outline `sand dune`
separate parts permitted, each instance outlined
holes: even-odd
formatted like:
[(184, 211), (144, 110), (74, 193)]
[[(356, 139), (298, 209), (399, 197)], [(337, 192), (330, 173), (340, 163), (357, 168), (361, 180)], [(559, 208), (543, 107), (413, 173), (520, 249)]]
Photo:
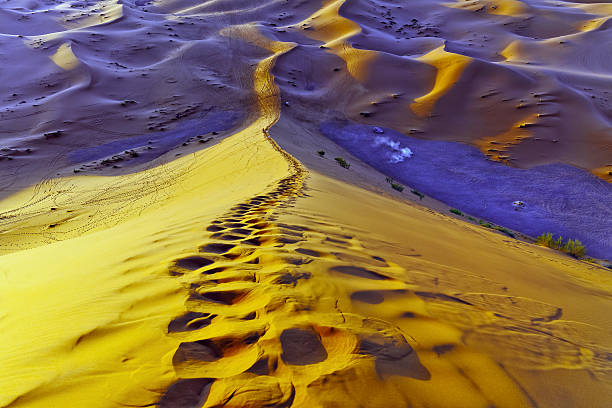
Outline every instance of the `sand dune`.
[[(532, 243), (533, 235), (549, 231), (583, 239), (591, 256), (610, 258), (611, 150), (608, 53), (610, 8), (608, 4), (506, 0), (386, 2), (381, 0), (279, 1), (214, 0), (66, 2), (10, 1), (0, 4), (0, 71), (2, 78), (0, 173), (0, 407), (406, 407), (606, 407), (612, 399), (612, 276), (603, 259), (587, 262)], [(392, 190), (385, 177), (405, 183), (405, 191)], [(495, 224), (507, 234), (478, 225), (478, 217)], [(528, 206), (517, 213), (510, 204), (524, 198)], [(449, 205), (464, 210), (467, 216), (452, 216)]]

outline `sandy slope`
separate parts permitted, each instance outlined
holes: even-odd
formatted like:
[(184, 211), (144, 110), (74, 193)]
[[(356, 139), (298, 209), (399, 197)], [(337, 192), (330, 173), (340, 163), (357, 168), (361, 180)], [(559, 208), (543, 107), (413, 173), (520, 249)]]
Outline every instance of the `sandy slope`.
[[(481, 228), (414, 203), (384, 186), (384, 176), (320, 133), (318, 125), (330, 118), (381, 124), (419, 137), (470, 143), (488, 153), (492, 133), (512, 140), (503, 150), (521, 166), (556, 161), (603, 170), (609, 148), (606, 59), (580, 45), (591, 37), (605, 39), (607, 5), (509, 1), (448, 3), (425, 1), (405, 3), (354, 1), (305, 2), (181, 1), (151, 3), (11, 3), (1, 9), (3, 62), (13, 55), (33, 62), (25, 72), (19, 63), (1, 65), (17, 95), (6, 98), (1, 120), (10, 125), (2, 139), (10, 147), (0, 165), (7, 184), (0, 211), (0, 407), (107, 407), (140, 406), (181, 407), (404, 407), (605, 407), (612, 398), (612, 277), (606, 269)], [(547, 125), (513, 129), (515, 123), (550, 107), (559, 110), (543, 116)], [(547, 133), (556, 134), (558, 151), (526, 144)], [(555, 54), (552, 44), (567, 36), (568, 55)], [(353, 163), (347, 171), (334, 163), (333, 156), (347, 157)], [(34, 77), (60, 88), (44, 95)], [(598, 96), (585, 105), (584, 80)], [(428, 197), (418, 203), (447, 211), (447, 207)], [(521, 64), (537, 56), (549, 65)], [(568, 121), (569, 111), (581, 121)], [(480, 34), (466, 39), (469, 29)]]

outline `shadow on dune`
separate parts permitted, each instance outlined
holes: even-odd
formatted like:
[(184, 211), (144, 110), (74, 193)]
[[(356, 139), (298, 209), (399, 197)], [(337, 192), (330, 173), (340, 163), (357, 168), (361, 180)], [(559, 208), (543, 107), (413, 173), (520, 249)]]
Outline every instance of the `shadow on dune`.
[(188, 121), (171, 131), (159, 132), (137, 136), (127, 139), (115, 141), (98, 146), (83, 148), (70, 153), (70, 160), (74, 163), (79, 163), (102, 159), (122, 153), (126, 150), (152, 146), (151, 150), (139, 151), (139, 156), (130, 162), (131, 165), (152, 160), (164, 154), (196, 136), (213, 132), (225, 131), (236, 125), (241, 116), (238, 112), (213, 109), (204, 113), (202, 118)]
[[(323, 134), (374, 168), (426, 194), (468, 213), (533, 236), (548, 232), (580, 240), (585, 244), (590, 255), (605, 258), (612, 258), (612, 209), (609, 205), (612, 200), (612, 185), (581, 169), (562, 164), (549, 164), (526, 169), (518, 169), (488, 160), (474, 147), (454, 142), (422, 140), (407, 136), (389, 129), (376, 129), (370, 126), (353, 124), (347, 121), (329, 121), (320, 125)], [(409, 147), (413, 155), (400, 161), (396, 159), (397, 152)], [(517, 212), (512, 204), (516, 200), (524, 201), (527, 206)]]

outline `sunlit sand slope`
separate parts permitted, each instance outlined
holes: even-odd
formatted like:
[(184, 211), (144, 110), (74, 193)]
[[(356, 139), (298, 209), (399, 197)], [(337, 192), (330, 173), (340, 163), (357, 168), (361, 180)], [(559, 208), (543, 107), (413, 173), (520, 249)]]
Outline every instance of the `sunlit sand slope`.
[[(16, 192), (0, 202), (0, 407), (130, 407), (191, 408), (216, 407), (607, 407), (612, 398), (612, 276), (607, 269), (484, 229), (385, 193), (375, 184), (385, 177), (318, 133), (325, 119), (351, 119), (373, 125), (385, 118), (389, 126), (421, 137), (470, 143), (506, 165), (531, 165), (553, 159), (520, 151), (536, 133), (560, 130), (574, 107), (585, 132), (560, 132), (556, 157), (606, 177), (605, 148), (609, 110), (602, 92), (599, 105), (588, 104), (580, 86), (606, 80), (603, 57), (595, 72), (583, 73), (577, 63), (580, 42), (607, 29), (605, 5), (563, 3), (554, 9), (538, 1), (403, 2), (370, 1), (282, 2), (179, 1), (101, 3), (79, 12), (62, 12), (68, 5), (30, 5), (0, 11), (0, 23), (24, 15), (44, 22), (23, 41), (12, 27), (0, 40), (45, 66), (45, 76), (70, 86), (48, 97), (74, 106), (82, 123), (97, 123), (95, 110), (131, 108), (138, 124), (119, 134), (109, 128), (80, 143), (77, 125), (58, 129), (64, 115), (51, 109), (34, 110), (33, 90), (7, 98), (2, 115), (13, 123), (7, 141), (34, 124), (35, 147), (44, 151), (45, 141), (57, 142), (57, 150), (40, 156), (53, 172), (67, 169), (50, 159), (55, 155), (79, 165), (70, 177), (46, 176), (42, 182)], [(193, 137), (215, 105), (220, 112), (241, 111), (221, 126), (227, 132), (199, 151), (177, 150), (122, 175), (93, 165), (91, 156), (124, 145), (149, 120), (156, 135)], [(83, 38), (108, 28), (120, 44), (127, 31), (164, 30), (164, 39), (150, 42), (160, 53), (143, 65), (131, 53), (110, 69)], [(562, 69), (527, 65), (547, 40), (573, 37), (572, 65)], [(138, 101), (127, 99), (131, 93), (100, 94), (106, 83), (119, 92), (115, 70), (128, 77), (153, 75), (150, 85), (133, 85)], [(192, 86), (199, 56), (211, 57), (202, 70), (216, 68), (195, 82), (220, 80), (189, 97), (165, 95)], [(3, 175), (11, 186), (20, 169), (45, 168), (19, 162), (14, 151)], [(348, 170), (316, 152), (320, 144), (354, 162)], [(18, 68), (8, 66), (12, 80), (25, 87)], [(146, 111), (168, 101), (168, 112)], [(492, 37), (469, 38), (482, 27)], [(76, 108), (94, 95), (98, 103)], [(185, 114), (202, 120), (188, 123)]]
[(171, 386), (160, 402), (166, 408), (187, 400), (186, 406), (331, 406), (339, 400), (343, 406), (534, 406), (563, 403), (547, 383), (552, 380), (577, 391), (562, 396), (580, 406), (602, 406), (610, 395), (609, 338), (610, 277), (603, 270), (573, 261), (546, 250), (516, 242), (421, 209), (399, 206), (396, 202), (312, 173), (303, 185), (303, 171), (297, 168), (292, 176), (280, 182), (271, 193), (256, 196), (234, 207), (207, 227), (216, 242), (202, 246), (202, 255), (178, 260), (176, 271), (190, 288), (189, 312), (172, 323), (175, 336), (183, 340), (172, 359), (180, 381)]
[[(68, 406), (76, 402), (81, 406), (106, 406), (141, 405), (158, 399), (160, 393), (174, 377), (169, 356), (178, 341), (165, 335), (169, 319), (184, 310), (185, 294), (169, 266), (178, 255), (198, 254), (198, 242), (205, 235), (203, 225), (234, 203), (265, 190), (289, 171), (287, 161), (263, 132), (278, 118), (278, 101), (269, 71), (275, 57), (291, 46), (262, 41), (257, 44), (270, 47), (276, 53), (261, 62), (255, 72), (255, 88), (259, 99), (260, 117), (244, 130), (209, 149), (144, 172), (118, 177), (79, 177), (49, 181), (46, 185), (26, 190), (4, 202), (3, 220), (8, 220), (2, 234), (18, 253), (1, 257), (2, 284), (1, 355), (6, 358), (0, 377), (1, 406)], [(244, 27), (236, 30), (249, 32), (257, 40), (255, 29)], [(34, 315), (42, 321), (32, 327), (28, 322)], [(27, 308), (22, 302), (30, 298)], [(62, 241), (44, 246), (53, 240)]]
[[(168, 354), (178, 345), (176, 340), (165, 336), (168, 320), (183, 310), (184, 295), (178, 282), (169, 276), (168, 265), (177, 255), (197, 254), (199, 241), (204, 237), (204, 225), (234, 203), (266, 189), (267, 185), (282, 177), (287, 171), (286, 161), (276, 155), (262, 135), (260, 127), (248, 129), (205, 151), (144, 174), (139, 173), (121, 178), (79, 178), (61, 181), (72, 189), (57, 192), (55, 212), (45, 213), (39, 209), (51, 203), (42, 199), (12, 213), (20, 220), (14, 224), (18, 231), (5, 233), (16, 247), (39, 247), (0, 257), (1, 293), (0, 345), (3, 364), (0, 380), (0, 406), (22, 406), (110, 406), (150, 402), (174, 378)], [(54, 238), (62, 242), (39, 246)], [(96, 232), (79, 236), (89, 230)]]

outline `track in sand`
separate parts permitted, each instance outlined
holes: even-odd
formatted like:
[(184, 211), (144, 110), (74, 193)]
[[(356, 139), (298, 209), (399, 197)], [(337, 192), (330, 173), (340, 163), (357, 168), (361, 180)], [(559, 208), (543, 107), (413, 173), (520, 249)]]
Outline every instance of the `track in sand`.
[[(125, 106), (105, 102), (86, 109), (130, 110), (139, 126), (151, 119), (154, 146), (189, 132), (185, 144), (144, 166), (108, 173), (84, 162), (71, 177), (51, 177), (0, 202), (0, 406), (13, 408), (157, 406), (163, 408), (242, 407), (604, 407), (612, 398), (612, 277), (604, 268), (492, 232), (411, 202), (400, 194), (391, 195), (375, 185), (385, 177), (318, 133), (321, 121), (339, 116), (368, 125), (373, 120), (389, 120), (399, 131), (423, 124), (429, 139), (444, 138), (435, 116), (447, 112), (450, 125), (462, 112), (443, 111), (465, 88), (480, 101), (503, 96), (493, 91), (480, 98), (480, 82), (460, 82), (483, 72), (510, 84), (532, 67), (509, 68), (519, 56), (536, 54), (539, 41), (520, 39), (510, 48), (501, 47), (510, 32), (524, 37), (534, 28), (528, 10), (539, 22), (562, 21), (549, 36), (586, 36), (570, 30), (585, 13), (549, 10), (539, 3), (530, 10), (517, 1), (416, 2), (403, 6), (420, 19), (396, 33), (410, 44), (397, 45), (386, 37), (407, 13), (389, 1), (266, 2), (253, 8), (249, 1), (209, 1), (201, 3), (182, 0), (145, 5), (105, 2), (101, 10), (71, 11), (65, 17), (72, 46), (59, 35), (57, 25), (39, 25), (40, 47), (63, 74), (78, 82), (54, 98), (80, 94), (82, 74), (96, 72), (101, 83), (116, 85), (103, 70), (97, 70), (80, 34), (96, 37), (103, 26), (155, 33), (154, 49), (168, 51), (170, 41), (183, 44), (160, 61), (138, 68), (132, 53), (120, 48), (112, 75), (149, 74), (156, 82), (133, 91), (154, 106), (157, 92), (177, 93), (193, 79), (210, 83), (198, 89), (203, 95), (174, 95), (166, 112), (147, 112), (139, 101)], [(207, 97), (232, 112), (229, 100), (244, 102), (244, 123), (238, 125), (220, 120), (220, 134), (197, 143), (196, 129), (181, 116), (214, 111), (199, 105)], [(111, 132), (112, 119), (102, 118), (112, 143), (75, 143), (77, 125), (68, 124), (70, 145), (56, 145), (91, 161), (126, 143), (148, 143)], [(466, 52), (482, 39), (457, 38), (464, 24), (469, 27), (477, 21), (497, 35), (493, 45)], [(576, 103), (576, 95), (562, 86), (525, 109), (555, 108), (558, 95)], [(9, 99), (4, 117), (14, 119), (34, 107)], [(210, 59), (200, 70), (178, 69), (203, 55)], [(451, 27), (436, 33), (441, 16), (453, 17)], [(350, 171), (334, 164), (335, 154), (351, 161)], [(573, 5), (581, 10), (602, 12), (603, 5)], [(187, 28), (207, 18), (212, 24), (194, 32)], [(523, 112), (514, 113), (498, 127), (510, 127)], [(606, 21), (584, 27), (597, 36)], [(505, 49), (504, 61), (493, 61), (496, 48)], [(496, 26), (504, 17), (512, 20), (506, 31)], [(477, 139), (482, 150), (497, 140)], [(434, 33), (450, 37), (447, 49)], [(471, 141), (464, 129), (455, 141)], [(388, 66), (385, 82), (375, 75)], [(225, 66), (233, 53), (238, 67)], [(398, 80), (408, 71), (415, 82)], [(206, 54), (203, 50), (225, 48), (222, 53)], [(29, 18), (43, 20), (41, 9)], [(259, 24), (261, 14), (275, 18)], [(325, 148), (326, 158), (315, 153)]]

